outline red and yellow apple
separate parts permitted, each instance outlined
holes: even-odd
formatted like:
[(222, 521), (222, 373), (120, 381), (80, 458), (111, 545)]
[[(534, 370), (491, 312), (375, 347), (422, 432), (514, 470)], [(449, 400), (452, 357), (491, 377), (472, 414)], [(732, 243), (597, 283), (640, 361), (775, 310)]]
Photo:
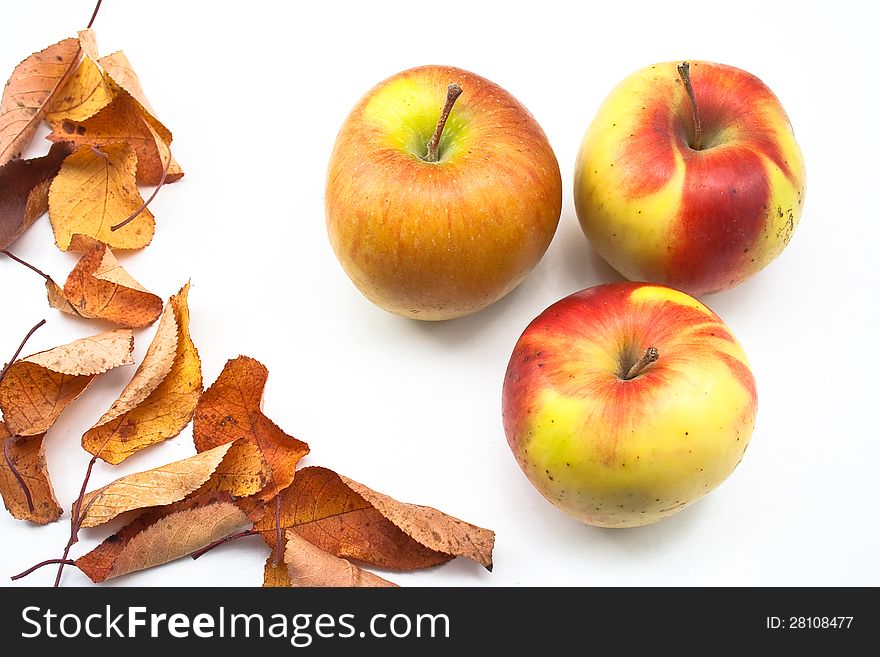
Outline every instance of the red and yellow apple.
[(727, 289), (749, 278), (776, 258), (788, 243), (800, 217), (804, 198), (804, 162), (787, 116), (778, 99), (762, 81), (741, 69), (708, 62), (670, 63), (650, 66), (629, 76), (607, 97), (584, 137), (577, 160), (574, 184), (575, 205), (582, 228), (599, 254), (628, 279), (663, 283), (697, 295)]
[(390, 312), (417, 319), (440, 320), (468, 314), (490, 305), (516, 287), (540, 260), (555, 233), (561, 210), (561, 180), (557, 160), (541, 128), (523, 105), (501, 87), (473, 73), (447, 66), (426, 66), (402, 72), (378, 84), (359, 101), (343, 124), (331, 156), (326, 189), (326, 221), (331, 244), (347, 275), (368, 299)]
[(655, 522), (679, 511), (720, 485), (740, 462), (753, 430), (757, 404), (755, 383), (744, 351), (720, 318), (699, 301), (673, 288), (643, 283), (615, 283), (596, 286), (571, 295), (550, 306), (529, 325), (519, 339), (510, 360), (503, 386), (503, 421), (508, 443), (527, 478), (553, 505), (582, 522), (603, 527), (633, 527)]

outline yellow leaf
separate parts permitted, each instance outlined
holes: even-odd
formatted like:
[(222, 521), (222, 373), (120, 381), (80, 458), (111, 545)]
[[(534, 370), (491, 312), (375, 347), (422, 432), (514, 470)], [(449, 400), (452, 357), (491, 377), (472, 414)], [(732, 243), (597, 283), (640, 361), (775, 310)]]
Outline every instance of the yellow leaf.
[(117, 400), (92, 429), (85, 433), (81, 442), (86, 450), (109, 463), (117, 464), (144, 448), (175, 436), (189, 423), (202, 390), (201, 365), (198, 354), (189, 334), (188, 284), (176, 295), (171, 298), (161, 318), (154, 338), (143, 361), (129, 384)]
[(63, 120), (82, 121), (94, 115), (113, 100), (113, 89), (105, 78), (105, 73), (97, 63), (98, 55), (94, 32), (89, 29), (79, 32), (79, 40), (84, 56), (76, 69), (46, 106), (46, 120), (51, 124), (59, 123)]
[(145, 209), (129, 224), (117, 231), (111, 231), (112, 226), (123, 221), (144, 204), (135, 182), (136, 156), (131, 147), (123, 143), (105, 145), (101, 149), (81, 147), (65, 160), (49, 191), (49, 214), (57, 245), (63, 250), (68, 250), (74, 234), (82, 234), (102, 242), (113, 248), (138, 249), (149, 244), (153, 236), (155, 221), (149, 209)]

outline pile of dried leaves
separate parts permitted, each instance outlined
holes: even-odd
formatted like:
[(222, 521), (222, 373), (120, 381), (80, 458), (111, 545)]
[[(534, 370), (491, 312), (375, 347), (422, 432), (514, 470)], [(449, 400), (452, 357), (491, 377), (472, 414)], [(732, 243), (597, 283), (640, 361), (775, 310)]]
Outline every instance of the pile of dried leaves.
[[(154, 219), (137, 185), (161, 186), (184, 175), (170, 152), (171, 132), (157, 119), (127, 58), (120, 52), (100, 58), (90, 27), (29, 57), (16, 67), (4, 91), (0, 111), (0, 250), (44, 277), (50, 306), (66, 313), (110, 323), (120, 327), (22, 358), (17, 357), (36, 325), (0, 374), (0, 443), (0, 494), (13, 517), (44, 525), (63, 516), (48, 473), (43, 440), (68, 405), (84, 393), (96, 377), (116, 367), (133, 364), (134, 330), (159, 322), (146, 355), (118, 399), (82, 437), (82, 447), (93, 455), (71, 514), (71, 535), (61, 557), (36, 564), (16, 578), (49, 564), (58, 564), (56, 586), (65, 565), (74, 565), (96, 582), (206, 551), (235, 538), (259, 534), (271, 550), (265, 566), (264, 586), (394, 586), (348, 560), (400, 571), (431, 567), (463, 555), (491, 569), (494, 534), (428, 507), (402, 503), (324, 467), (297, 468), (309, 445), (285, 433), (260, 410), (269, 371), (258, 361), (242, 356), (229, 361), (216, 381), (204, 391), (200, 358), (189, 332), (188, 283), (165, 304), (122, 269), (110, 248), (141, 249), (153, 239)], [(62, 286), (6, 250), (47, 209), (58, 248), (83, 253)], [(98, 459), (115, 466), (141, 450), (177, 436), (193, 421), (194, 456), (147, 471), (124, 476), (101, 488), (86, 493), (91, 472)], [(124, 514), (127, 524), (94, 549), (74, 560), (69, 557), (81, 528), (102, 526)], [(49, 124), (53, 144), (45, 156), (29, 160), (18, 159), (43, 120)]]

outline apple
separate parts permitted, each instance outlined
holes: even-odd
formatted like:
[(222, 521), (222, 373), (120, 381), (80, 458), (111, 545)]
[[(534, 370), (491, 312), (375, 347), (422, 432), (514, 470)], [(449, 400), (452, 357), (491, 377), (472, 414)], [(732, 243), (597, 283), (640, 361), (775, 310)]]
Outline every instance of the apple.
[(627, 77), (605, 100), (584, 137), (577, 159), (574, 185), (575, 205), (582, 229), (599, 254), (628, 279), (659, 282), (698, 295), (730, 288), (749, 278), (776, 258), (789, 242), (800, 217), (804, 199), (804, 162), (787, 116), (778, 99), (758, 77), (737, 68), (709, 62), (669, 63), (652, 65)]
[(501, 87), (473, 73), (447, 66), (425, 66), (401, 72), (378, 84), (359, 101), (344, 122), (332, 151), (326, 186), (326, 219), (330, 242), (347, 275), (368, 299), (391, 313), (424, 320), (443, 320), (475, 312), (495, 302), (516, 287), (541, 259), (555, 232), (561, 211), (561, 179), (557, 160), (542, 129), (523, 105)]
[(753, 430), (757, 405), (755, 382), (744, 351), (720, 318), (703, 304), (683, 292), (654, 284), (624, 282), (600, 285), (573, 294), (550, 306), (525, 329), (511, 356), (503, 387), (503, 421), (508, 443), (527, 478), (553, 505), (582, 522), (603, 527), (633, 527), (655, 522), (683, 509), (721, 484), (741, 460)]

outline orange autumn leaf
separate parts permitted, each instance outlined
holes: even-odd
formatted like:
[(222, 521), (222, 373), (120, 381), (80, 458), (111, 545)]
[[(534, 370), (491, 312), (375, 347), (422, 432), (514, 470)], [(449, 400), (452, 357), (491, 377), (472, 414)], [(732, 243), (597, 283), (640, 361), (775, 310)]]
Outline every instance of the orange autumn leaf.
[(202, 496), (189, 498), (183, 501), (145, 513), (108, 538), (93, 550), (76, 560), (77, 567), (96, 583), (115, 577), (166, 563), (189, 554), (249, 524), (246, 515), (226, 496)]
[(292, 585), (287, 565), (283, 560), (276, 563), (275, 553), (269, 555), (264, 565), (264, 569), (263, 588), (284, 588), (291, 587)]
[(79, 43), (84, 55), (77, 67), (46, 106), (46, 120), (52, 125), (65, 119), (79, 121), (89, 118), (111, 102), (113, 98), (113, 90), (98, 62), (99, 57), (94, 31), (89, 28), (78, 33)]
[(270, 470), (270, 482), (260, 494), (261, 499), (270, 499), (289, 486), (294, 479), (294, 473), (299, 460), (309, 452), (308, 444), (288, 435), (264, 415), (261, 409), (263, 392), (268, 378), (268, 371), (260, 362), (248, 357), (241, 356), (228, 362), (214, 384), (202, 395), (195, 412), (193, 435), (197, 450), (202, 451), (243, 437), (259, 448)]
[(83, 510), (80, 527), (95, 527), (110, 521), (126, 512), (171, 504), (182, 500), (205, 484), (218, 468), (232, 445), (226, 444), (199, 454), (143, 472), (127, 475), (85, 495), (80, 506)]
[[(0, 459), (0, 491), (7, 509), (13, 517), (30, 521), (39, 524), (46, 524), (56, 520), (62, 515), (62, 510), (57, 501), (48, 473), (45, 456), (44, 434), (27, 437), (11, 436), (4, 422), (0, 422), (0, 441), (3, 447), (3, 455)], [(23, 480), (24, 486), (19, 481), (15, 473)]]
[(62, 290), (51, 280), (47, 281), (47, 289), (51, 306), (65, 312), (88, 318), (99, 318), (124, 327), (136, 328), (150, 325), (158, 319), (162, 312), (162, 300), (144, 288), (122, 268), (110, 249), (104, 244), (76, 234), (71, 241), (71, 249), (86, 252), (70, 273)]
[(95, 425), (83, 435), (82, 444), (87, 451), (111, 464), (117, 464), (144, 448), (178, 435), (189, 422), (202, 389), (201, 365), (198, 354), (189, 334), (188, 283), (169, 301), (160, 319), (156, 333), (144, 359), (131, 381), (111, 407)]
[(78, 39), (68, 38), (28, 57), (15, 68), (4, 89), (0, 107), (0, 166), (19, 157), (32, 139), (38, 126), (44, 115), (46, 106), (61, 87), (73, 61), (80, 55)]
[(126, 143), (114, 143), (97, 148), (81, 147), (65, 160), (49, 189), (49, 215), (58, 247), (65, 251), (69, 249), (74, 235), (81, 234), (102, 242), (112, 248), (139, 249), (149, 244), (152, 239), (155, 223), (151, 212), (146, 208), (131, 222), (117, 231), (112, 231), (111, 227), (127, 218), (142, 206), (143, 202), (135, 180), (137, 161), (135, 153)]
[(13, 435), (30, 436), (45, 433), (56, 421), (65, 407), (81, 395), (92, 382), (97, 375), (119, 366), (132, 364), (133, 335), (130, 330), (118, 329), (80, 340), (23, 358), (13, 363), (0, 383), (0, 407), (8, 429)]
[[(339, 557), (351, 558), (394, 570), (411, 570), (441, 564), (457, 556), (467, 557), (491, 570), (494, 532), (467, 523), (430, 507), (398, 502), (359, 483), (321, 467), (308, 467), (298, 471), (292, 485), (281, 493), (281, 526), (284, 531), (291, 529), (318, 547)], [(260, 517), (256, 517), (254, 528), (274, 550), (277, 531), (274, 504), (264, 504)]]
[(0, 237), (0, 249), (6, 249), (16, 241), (48, 208), (48, 194), (51, 181), (57, 174), (64, 160), (72, 151), (72, 146), (66, 142), (54, 143), (47, 155), (27, 160), (18, 159), (7, 163), (0, 168)]
[(325, 551), (306, 540), (294, 531), (290, 530), (286, 534), (287, 541), (284, 558), (288, 571), (289, 586), (298, 587), (397, 587), (397, 585), (375, 574), (360, 568), (346, 559), (338, 557)]
[[(48, 137), (51, 141), (69, 141), (79, 146), (93, 146), (101, 148), (122, 142), (128, 144), (136, 155), (136, 181), (142, 185), (158, 185), (170, 154), (168, 143), (163, 136), (147, 119), (142, 108), (129, 96), (122, 91), (112, 102), (90, 118), (82, 121), (64, 119), (52, 125), (53, 131)], [(182, 171), (172, 157), (165, 183), (174, 182), (184, 176)]]
[(217, 493), (224, 492), (237, 497), (244, 497), (256, 494), (266, 486), (270, 479), (271, 473), (268, 465), (258, 447), (244, 438), (233, 442), (218, 446), (216, 450), (229, 444), (230, 449), (209, 480), (199, 489), (199, 493)]

